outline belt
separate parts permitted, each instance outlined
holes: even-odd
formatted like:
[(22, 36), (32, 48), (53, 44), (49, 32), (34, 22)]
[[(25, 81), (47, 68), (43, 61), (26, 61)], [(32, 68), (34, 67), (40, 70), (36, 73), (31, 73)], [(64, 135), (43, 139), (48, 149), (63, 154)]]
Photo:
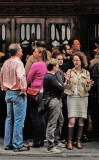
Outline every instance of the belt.
[(21, 91), (21, 89), (16, 90), (12, 90), (8, 88), (7, 90), (12, 91)]

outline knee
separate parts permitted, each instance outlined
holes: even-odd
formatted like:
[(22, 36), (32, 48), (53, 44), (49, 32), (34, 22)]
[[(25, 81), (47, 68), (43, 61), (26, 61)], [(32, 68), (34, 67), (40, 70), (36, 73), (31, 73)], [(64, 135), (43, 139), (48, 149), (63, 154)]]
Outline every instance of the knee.
[(78, 126), (79, 125), (80, 126), (84, 126), (84, 119), (83, 118), (79, 118)]
[(70, 118), (69, 120), (68, 127), (74, 127), (75, 121), (75, 119), (74, 118)]

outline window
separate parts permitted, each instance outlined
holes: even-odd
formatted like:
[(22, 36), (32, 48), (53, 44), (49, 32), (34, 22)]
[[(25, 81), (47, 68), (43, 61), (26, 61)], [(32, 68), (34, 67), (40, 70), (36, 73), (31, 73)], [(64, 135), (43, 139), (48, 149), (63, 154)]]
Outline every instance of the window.
[(68, 42), (69, 38), (70, 40), (71, 30), (71, 25), (66, 23), (60, 24), (52, 23), (54, 24), (50, 24), (50, 40), (52, 45), (55, 46), (59, 46), (61, 42), (62, 43), (68, 44)]
[(29, 41), (31, 38), (32, 35), (32, 39), (34, 35), (34, 40), (40, 40), (41, 38), (41, 25), (39, 24), (21, 24), (21, 35), (20, 33), (21, 37), (21, 42), (25, 42), (29, 43)]

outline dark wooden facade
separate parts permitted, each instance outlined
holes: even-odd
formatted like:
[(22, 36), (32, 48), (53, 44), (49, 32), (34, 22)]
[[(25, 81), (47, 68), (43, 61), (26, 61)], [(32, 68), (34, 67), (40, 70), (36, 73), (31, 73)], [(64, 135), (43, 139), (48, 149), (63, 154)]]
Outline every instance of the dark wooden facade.
[[(47, 43), (51, 43), (57, 40), (57, 44), (63, 43), (64, 41), (68, 42), (69, 38), (76, 37), (81, 40), (82, 48), (87, 49), (91, 47), (90, 43), (92, 42), (95, 37), (99, 36), (99, 0), (68, 0), (57, 0), (4, 0), (6, 1), (0, 0), (0, 35), (1, 39), (0, 40), (0, 50), (6, 53), (6, 49), (9, 44), (13, 42), (17, 42), (21, 43), (26, 40), (28, 43), (31, 36), (33, 32), (29, 31), (30, 33), (28, 39), (25, 34), (23, 39), (22, 40), (21, 33), (21, 28), (22, 26), (24, 30), (29, 30), (27, 29), (26, 29), (26, 25), (30, 25), (28, 27), (31, 31), (31, 26), (34, 27), (40, 27), (39, 31), (40, 35), (38, 39), (35, 34), (36, 41), (37, 40), (43, 40), (47, 42)], [(62, 26), (64, 31), (64, 26), (67, 31), (68, 27), (68, 23), (70, 26), (70, 35), (68, 39), (67, 35), (63, 38), (62, 38), (61, 34), (62, 34), (61, 30)], [(53, 25), (54, 23), (55, 31), (56, 32), (56, 29), (58, 33), (58, 36), (56, 35), (57, 33), (55, 33), (55, 36), (52, 41), (51, 34), (51, 25)], [(67, 34), (66, 31), (64, 32)], [(23, 24), (24, 26), (21, 25)]]

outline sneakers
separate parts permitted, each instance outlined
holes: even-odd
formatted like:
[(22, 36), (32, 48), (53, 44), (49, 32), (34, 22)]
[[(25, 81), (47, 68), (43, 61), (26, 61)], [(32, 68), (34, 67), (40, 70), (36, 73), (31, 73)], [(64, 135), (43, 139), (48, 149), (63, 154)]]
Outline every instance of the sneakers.
[(60, 142), (59, 144), (58, 142), (58, 145), (56, 147), (66, 148), (66, 145)]
[(55, 147), (54, 147), (51, 149), (46, 151), (49, 153), (61, 153), (61, 151)]
[(24, 146), (24, 145), (20, 148), (13, 148), (14, 153), (15, 152), (27, 151), (31, 148), (28, 146)]

